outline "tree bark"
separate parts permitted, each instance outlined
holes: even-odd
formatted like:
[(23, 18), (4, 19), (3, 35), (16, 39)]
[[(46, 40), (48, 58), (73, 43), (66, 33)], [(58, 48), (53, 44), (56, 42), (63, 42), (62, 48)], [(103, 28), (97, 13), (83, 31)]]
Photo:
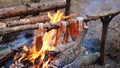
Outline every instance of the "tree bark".
[(63, 67), (64, 68), (81, 68), (79, 67), (86, 65), (84, 66), (92, 64), (96, 62), (100, 56), (100, 53), (98, 52), (95, 53), (92, 53), (84, 55), (80, 55), (71, 63)]
[(44, 12), (53, 10), (65, 8), (66, 4), (66, 2), (64, 1), (50, 1), (52, 2), (42, 3), (28, 4), (19, 6), (6, 8), (0, 9), (0, 19), (2, 19), (12, 17), (23, 15), (27, 15), (32, 14), (39, 12)]
[(116, 11), (111, 10), (111, 11), (104, 12), (97, 15), (85, 15), (88, 17), (84, 19), (84, 22), (95, 21), (103, 17), (114, 15), (116, 16), (116, 15), (120, 14), (120, 10)]
[[(10, 27), (22, 25), (30, 24), (34, 24), (40, 22), (45, 22), (50, 20), (47, 15), (40, 15), (42, 16), (37, 16), (28, 18), (20, 19), (21, 20), (8, 21), (0, 22), (0, 28)], [(109, 12), (105, 12), (97, 15), (91, 15), (93, 16), (88, 15), (86, 16), (88, 17), (84, 18), (84, 22), (94, 21), (100, 19), (102, 17), (113, 15), (117, 15), (120, 14), (120, 11), (107, 11)]]
[(0, 23), (1, 28), (7, 27), (11, 27), (23, 25), (31, 24), (35, 24), (41, 22), (45, 22), (50, 20), (47, 15), (39, 15), (37, 16), (31, 17), (18, 20), (11, 21), (7, 21), (1, 22)]
[[(8, 28), (4, 28), (0, 30), (0, 36), (11, 33), (16, 32), (27, 30), (31, 30), (35, 29), (42, 28), (41, 26), (43, 25), (46, 29), (46, 31), (48, 31), (52, 29), (56, 29), (59, 28), (59, 24), (55, 23), (57, 24), (50, 24), (52, 23), (47, 24), (41, 23), (42, 24), (36, 23), (38, 24), (31, 24), (33, 25), (28, 24), (30, 25), (25, 25), (19, 26)], [(67, 23), (67, 22), (66, 21), (66, 23)]]
[[(11, 21), (4, 23), (0, 23), (2, 24), (1, 27), (5, 27), (2, 29), (0, 29), (0, 35), (4, 35), (10, 33), (18, 31), (28, 30), (33, 29), (37, 29), (40, 27), (36, 25), (38, 24), (34, 24), (32, 23), (37, 23), (41, 21), (45, 21), (49, 20), (45, 15), (43, 16), (38, 16), (29, 18), (23, 19), (17, 21), (13, 21), (9, 22)], [(86, 22), (90, 21), (94, 20), (92, 21), (99, 19), (99, 18), (111, 15), (118, 15), (120, 12), (120, 11), (111, 11), (103, 13), (102, 13), (98, 15), (94, 16), (88, 16), (88, 18), (84, 18), (85, 23)], [(50, 25), (48, 29), (48, 27), (45, 27), (49, 30), (48, 31), (50, 30), (58, 27), (55, 23), (54, 25)], [(16, 26), (16, 27), (9, 28), (5, 28), (7, 26), (10, 26), (8, 27), (12, 26)], [(17, 26), (15, 25), (24, 25), (22, 26)], [(29, 24), (29, 25), (25, 25), (25, 24)], [(33, 25), (30, 25), (31, 23)]]

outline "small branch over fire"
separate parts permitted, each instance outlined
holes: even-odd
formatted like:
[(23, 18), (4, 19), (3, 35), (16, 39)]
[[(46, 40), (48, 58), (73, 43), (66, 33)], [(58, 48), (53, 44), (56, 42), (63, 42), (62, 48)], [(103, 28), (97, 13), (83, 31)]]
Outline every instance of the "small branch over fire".
[[(0, 22), (1, 28), (10, 27), (19, 26), (20, 25), (33, 24), (40, 22), (45, 22), (50, 20), (47, 15), (40, 15), (42, 16), (38, 16), (27, 18), (22, 19), (13, 21), (8, 21)], [(94, 15), (90, 16), (92, 15), (88, 15), (86, 16), (88, 17), (84, 18), (84, 22), (94, 21), (100, 19), (102, 17), (114, 15), (115, 16), (119, 14), (120, 14), (120, 10), (118, 11), (110, 11), (102, 13), (97, 15)]]
[[(45, 27), (47, 32), (51, 30), (51, 29), (55, 29), (59, 28), (60, 24), (61, 23), (46, 23), (48, 24), (40, 23), (35, 23), (37, 24), (32, 24), (24, 25), (13, 27), (4, 28), (0, 30), (0, 35), (4, 35), (10, 33), (21, 31), (28, 30), (37, 29)], [(65, 21), (67, 22), (61, 22), (63, 25), (67, 26), (69, 25), (69, 22)], [(65, 24), (66, 24), (67, 25), (65, 25)]]
[[(38, 16), (29, 18), (23, 19), (16, 21), (7, 21), (6, 23), (0, 23), (1, 24), (2, 24), (1, 27), (3, 26), (4, 27), (0, 29), (0, 35), (4, 35), (10, 33), (18, 31), (29, 30), (34, 29), (38, 29), (39, 28), (38, 24), (34, 24), (39, 22), (42, 21), (44, 22), (50, 19), (46, 16), (48, 15), (44, 15), (42, 16)], [(84, 22), (94, 21), (100, 19), (102, 17), (114, 15), (115, 16), (119, 14), (120, 12), (120, 11), (107, 11), (109, 12), (102, 13), (98, 15), (88, 16), (87, 14), (87, 18), (84, 18)], [(57, 24), (49, 24), (49, 26), (48, 28), (48, 24), (46, 25), (45, 25), (48, 30), (49, 32), (49, 30), (54, 28), (58, 28)], [(11, 27), (10, 29), (10, 26), (15, 26), (17, 27)], [(8, 28), (4, 28), (7, 26), (8, 26)], [(18, 25), (23, 25), (21, 26), (17, 26)], [(30, 24), (28, 25), (27, 25), (25, 24)], [(66, 23), (69, 25), (67, 22)], [(31, 24), (33, 25), (29, 25)], [(42, 19), (39, 19), (40, 18)]]
[(111, 10), (111, 11), (104, 12), (97, 15), (85, 15), (88, 17), (84, 19), (85, 22), (94, 21), (95, 21), (103, 17), (110, 16), (112, 15), (115, 16), (119, 14), (120, 14), (120, 10), (116, 11)]

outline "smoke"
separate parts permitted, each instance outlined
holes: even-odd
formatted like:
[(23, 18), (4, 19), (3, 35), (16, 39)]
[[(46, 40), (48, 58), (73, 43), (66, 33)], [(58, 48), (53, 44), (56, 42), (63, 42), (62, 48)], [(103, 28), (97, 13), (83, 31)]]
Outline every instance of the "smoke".
[(113, 10), (119, 10), (120, 8), (120, 0), (88, 0), (89, 4), (88, 3), (88, 7), (86, 7), (85, 12), (87, 14), (95, 14), (106, 11)]

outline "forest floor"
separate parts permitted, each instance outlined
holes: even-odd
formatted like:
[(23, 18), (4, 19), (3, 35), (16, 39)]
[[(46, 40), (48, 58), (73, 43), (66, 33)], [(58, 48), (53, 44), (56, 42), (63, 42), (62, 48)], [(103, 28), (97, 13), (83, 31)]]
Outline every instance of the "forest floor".
[[(101, 66), (97, 64), (84, 67), (85, 68), (119, 68), (120, 66), (120, 15), (117, 16), (110, 22), (108, 30), (108, 34), (106, 42), (106, 49), (105, 64), (104, 66)], [(84, 17), (86, 15), (92, 15), (101, 13), (107, 11), (112, 10), (116, 10), (120, 9), (120, 0), (113, 0), (115, 1), (111, 0), (76, 0), (72, 1), (72, 6), (71, 10), (72, 10), (71, 12), (79, 14), (77, 15), (80, 16)], [(93, 21), (88, 23), (89, 27), (89, 28), (86, 38), (85, 38), (86, 40), (93, 39), (100, 41), (101, 37), (102, 24), (99, 20), (97, 21)]]

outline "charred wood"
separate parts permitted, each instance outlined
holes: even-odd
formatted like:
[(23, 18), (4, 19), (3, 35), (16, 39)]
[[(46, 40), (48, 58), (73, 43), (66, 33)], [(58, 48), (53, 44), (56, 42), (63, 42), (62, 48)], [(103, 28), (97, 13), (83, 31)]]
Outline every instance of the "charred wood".
[(4, 65), (6, 61), (12, 58), (13, 56), (14, 58), (14, 55), (23, 47), (18, 47), (12, 50), (2, 57), (0, 57), (0, 67)]
[[(47, 57), (52, 56), (52, 57), (57, 57), (57, 58), (60, 58), (61, 60), (65, 60), (63, 58), (59, 57), (60, 54), (64, 54), (64, 56), (67, 56), (66, 58), (71, 56), (72, 55), (77, 54), (73, 52), (71, 53), (71, 51), (73, 51), (75, 49), (73, 47), (75, 43), (75, 42), (72, 42), (66, 45), (61, 45), (57, 47), (56, 50), (50, 51), (46, 53), (46, 59), (45, 60), (47, 59)], [(4, 64), (5, 61), (7, 61), (8, 59), (11, 59), (11, 57), (13, 57), (17, 52), (21, 52), (22, 50), (21, 48), (17, 48), (17, 49), (15, 49), (6, 55), (4, 57), (0, 58), (0, 60), (2, 60), (2, 61), (0, 61), (1, 64), (1, 66)], [(68, 59), (69, 61), (65, 61), (67, 65), (70, 62), (77, 57), (75, 56)], [(81, 37), (84, 37), (86, 33), (86, 28), (85, 31), (81, 32), (82, 34), (80, 34), (81, 35)], [(80, 45), (76, 46), (76, 48), (79, 48), (81, 50), (82, 49)], [(79, 42), (80, 41), (81, 44), (83, 38), (80, 38)], [(80, 53), (83, 53), (84, 51), (80, 51)], [(5, 60), (2, 60), (3, 59), (5, 58)], [(76, 50), (79, 51), (76, 49)], [(58, 56), (58, 57), (57, 57)]]

